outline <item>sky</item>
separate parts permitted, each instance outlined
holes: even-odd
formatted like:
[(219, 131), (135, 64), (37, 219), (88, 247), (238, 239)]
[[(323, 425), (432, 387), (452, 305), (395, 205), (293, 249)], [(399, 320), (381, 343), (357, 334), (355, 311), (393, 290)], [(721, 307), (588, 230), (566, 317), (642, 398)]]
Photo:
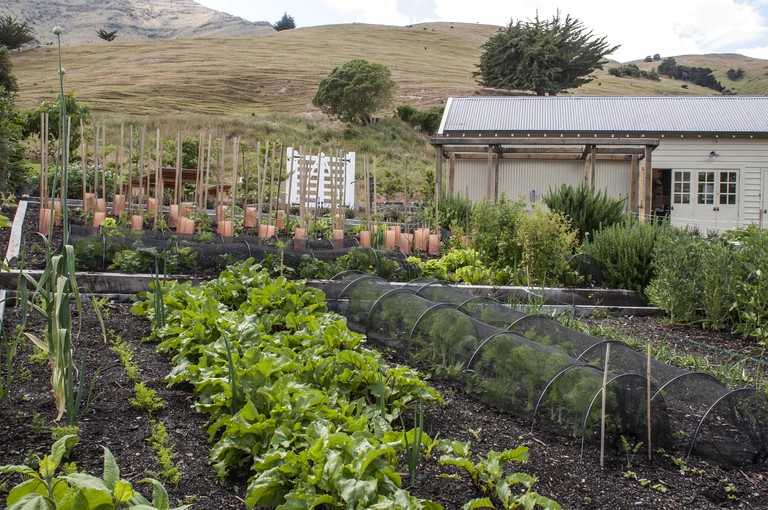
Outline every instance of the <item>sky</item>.
[(540, 18), (550, 18), (558, 11), (579, 19), (598, 37), (605, 36), (609, 44), (622, 46), (608, 58), (623, 62), (639, 59), (659, 53), (661, 57), (689, 54), (722, 53), (737, 53), (756, 58), (768, 59), (768, 0), (645, 0), (641, 2), (574, 0), (353, 0), (195, 0), (200, 4), (253, 21), (277, 22), (286, 12), (293, 17), (298, 28), (311, 26), (344, 23), (366, 23), (402, 26), (416, 23), (433, 21), (478, 23), (500, 25), (532, 19), (538, 14)]

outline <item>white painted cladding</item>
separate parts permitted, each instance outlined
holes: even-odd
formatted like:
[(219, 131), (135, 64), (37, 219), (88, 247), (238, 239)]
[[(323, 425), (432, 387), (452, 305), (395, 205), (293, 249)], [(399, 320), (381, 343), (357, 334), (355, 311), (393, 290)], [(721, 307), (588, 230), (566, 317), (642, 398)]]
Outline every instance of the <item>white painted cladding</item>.
[[(671, 204), (670, 219), (677, 226), (697, 225), (704, 229), (722, 230), (754, 224), (768, 227), (768, 183), (763, 181), (768, 177), (768, 142), (765, 138), (685, 137), (665, 136), (652, 155), (653, 169), (690, 171), (694, 174), (691, 191), (694, 200), (697, 189), (695, 171), (737, 171), (737, 203), (734, 215), (715, 217), (703, 207), (693, 210), (682, 210)], [(506, 159), (499, 163), (499, 195), (503, 194), (512, 199), (522, 199), (531, 204), (533, 198), (540, 199), (551, 190), (566, 184), (576, 186), (585, 180), (585, 161)], [(468, 189), (469, 198), (475, 201), (487, 198), (488, 162), (484, 159), (457, 159), (454, 192), (463, 196)], [(630, 161), (600, 161), (596, 162), (596, 188), (607, 191), (610, 196), (628, 199), (630, 191)], [(646, 163), (640, 160), (640, 168)], [(709, 155), (714, 151), (717, 157)]]

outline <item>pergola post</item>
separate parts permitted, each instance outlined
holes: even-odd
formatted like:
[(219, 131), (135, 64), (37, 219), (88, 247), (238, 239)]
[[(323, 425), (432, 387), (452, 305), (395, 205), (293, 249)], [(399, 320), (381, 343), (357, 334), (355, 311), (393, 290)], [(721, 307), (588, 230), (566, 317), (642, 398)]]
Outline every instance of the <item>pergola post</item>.
[(633, 154), (631, 158), (630, 177), (629, 204), (629, 208), (630, 212), (637, 214), (638, 210), (639, 182), (639, 160), (638, 155)]
[(651, 218), (651, 206), (652, 184), (652, 175), (653, 171), (652, 162), (652, 149), (648, 146), (646, 146), (644, 155), (645, 163), (645, 172), (643, 180), (644, 184), (643, 199), (644, 209), (643, 213), (646, 218), (650, 220)]
[(489, 144), (487, 147), (487, 164), (486, 187), (486, 199), (490, 200), (492, 197), (492, 185), (493, 163), (493, 155), (492, 146)]
[(443, 149), (443, 146), (437, 146), (435, 165), (435, 192), (434, 196), (435, 216), (435, 233), (439, 234), (440, 230), (439, 223), (439, 199), (442, 186)]
[(455, 185), (456, 163), (456, 156), (453, 152), (449, 156), (448, 182), (448, 191), (451, 196), (455, 193)]

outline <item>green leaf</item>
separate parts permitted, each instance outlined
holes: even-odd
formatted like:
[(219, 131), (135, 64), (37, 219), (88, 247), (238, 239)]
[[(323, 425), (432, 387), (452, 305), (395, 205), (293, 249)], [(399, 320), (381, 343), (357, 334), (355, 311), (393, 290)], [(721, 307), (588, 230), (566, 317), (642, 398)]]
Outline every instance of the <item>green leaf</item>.
[(480, 508), (490, 508), (494, 509), (495, 507), (489, 498), (477, 498), (479, 499), (474, 499), (470, 501), (463, 506), (463, 510), (470, 510)]
[(85, 473), (74, 473), (60, 477), (65, 480), (70, 485), (76, 488), (84, 488), (97, 490), (108, 494), (112, 492), (107, 487), (102, 479), (96, 477)]
[(43, 495), (39, 494), (27, 494), (11, 505), (9, 497), (9, 505), (6, 510), (50, 510)]
[(262, 472), (255, 478), (251, 482), (246, 492), (246, 505), (251, 508), (257, 505), (269, 507), (275, 507), (280, 505), (283, 501), (288, 491), (284, 485), (282, 480), (278, 473), (279, 468), (275, 467)]
[(72, 449), (79, 441), (79, 437), (76, 435), (66, 435), (54, 443), (51, 450), (51, 454), (50, 458), (53, 465), (53, 470), (57, 469), (60, 464), (62, 459), (69, 455)]
[(130, 484), (123, 480), (117, 481), (113, 490), (113, 495), (116, 505), (119, 505), (128, 501), (133, 497), (134, 492)]
[(142, 483), (151, 483), (153, 487), (152, 504), (159, 510), (165, 510), (169, 509), (169, 500), (167, 492), (162, 483), (155, 479), (151, 478), (146, 478), (139, 481)]
[(377, 493), (377, 484), (376, 480), (361, 480), (348, 479), (344, 480), (338, 480), (337, 485), (342, 499), (352, 508), (365, 507), (367, 503), (374, 501)]
[(108, 448), (103, 447), (104, 451), (103, 476), (103, 480), (105, 485), (109, 490), (114, 491), (117, 483), (120, 479), (120, 471), (115, 459)]

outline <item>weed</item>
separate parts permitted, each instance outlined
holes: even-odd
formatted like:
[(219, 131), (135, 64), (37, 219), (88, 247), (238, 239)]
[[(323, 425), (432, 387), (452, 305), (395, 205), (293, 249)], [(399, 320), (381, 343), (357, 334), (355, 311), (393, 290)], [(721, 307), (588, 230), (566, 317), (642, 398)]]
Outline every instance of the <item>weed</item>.
[(42, 416), (39, 412), (34, 414), (32, 420), (32, 432), (37, 435), (46, 435), (48, 431), (45, 421)]

